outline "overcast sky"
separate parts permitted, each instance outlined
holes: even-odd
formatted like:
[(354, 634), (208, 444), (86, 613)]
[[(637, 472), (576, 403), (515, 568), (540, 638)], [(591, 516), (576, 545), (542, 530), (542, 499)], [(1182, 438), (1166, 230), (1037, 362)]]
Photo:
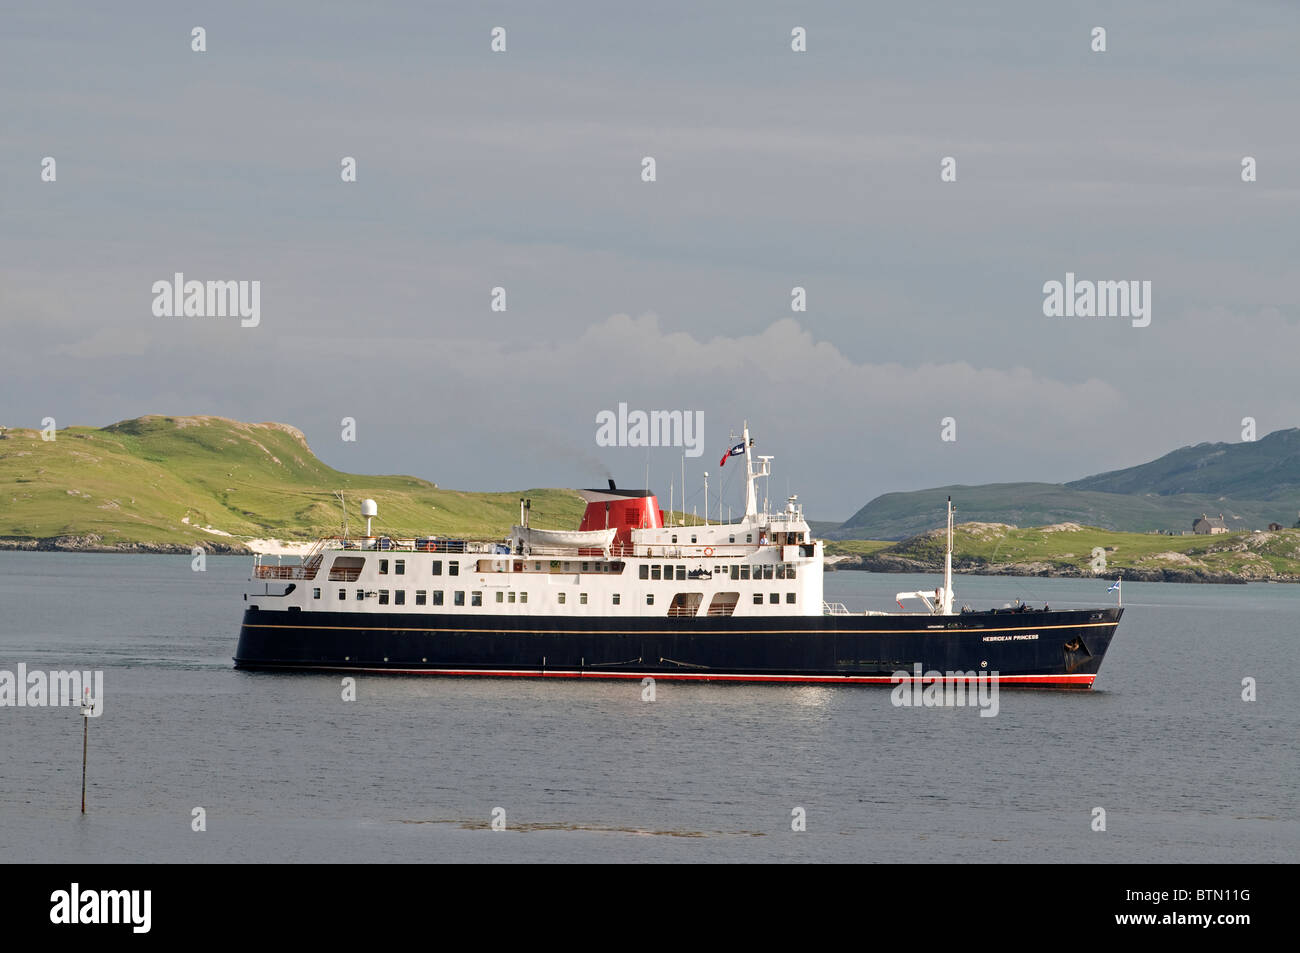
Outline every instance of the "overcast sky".
[[(743, 505), (735, 464), (716, 472), (730, 433), (748, 419), (759, 451), (775, 455), (772, 497), (798, 492), (812, 519), (844, 519), (878, 493), (954, 483), (1061, 481), (1141, 462), (1190, 442), (1241, 440), (1241, 418), (1255, 417), (1259, 434), (1300, 424), (1300, 56), (1300, 5), (1280, 2), (1182, 2), (1137, 4), (593, 3), (382, 4), (332, 3), (10, 5), (0, 16), (0, 425), (103, 424), (144, 414), (211, 414), (296, 424), (326, 463), (353, 472), (409, 473), (465, 490), (618, 484), (680, 490), (681, 450), (597, 447), (596, 414), (619, 407), (704, 412), (704, 455), (687, 461), (690, 502), (699, 505), (703, 469), (710, 470), (710, 498)], [(189, 279), (261, 281), (261, 321), (154, 316), (152, 285), (180, 271)], [(1044, 281), (1078, 279), (1151, 281), (1151, 322), (1044, 316)], [(341, 157), (357, 158), (357, 182), (341, 181)], [(791, 312), (792, 287), (807, 288), (807, 312)], [(940, 182), (942, 157), (956, 158), (957, 181)], [(791, 51), (793, 27), (806, 27), (808, 52)], [(1242, 157), (1256, 158), (1258, 182), (1242, 182)], [(494, 26), (506, 28), (506, 53), (489, 50)], [(641, 181), (642, 157), (656, 158), (657, 182)], [(205, 27), (207, 52), (191, 51), (192, 27)], [(40, 181), (43, 157), (56, 158), (57, 181)], [(340, 439), (344, 416), (357, 419), (357, 442)], [(1106, 53), (1091, 51), (1094, 26), (1106, 28)], [(945, 416), (957, 419), (957, 441), (940, 440)], [(495, 286), (508, 294), (504, 314), (489, 309)]]

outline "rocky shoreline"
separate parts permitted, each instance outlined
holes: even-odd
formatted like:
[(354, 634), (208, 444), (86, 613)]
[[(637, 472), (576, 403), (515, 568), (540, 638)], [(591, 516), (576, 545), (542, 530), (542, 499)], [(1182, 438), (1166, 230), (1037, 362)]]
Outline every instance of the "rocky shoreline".
[(155, 554), (191, 555), (194, 546), (200, 546), (206, 554), (221, 555), (251, 555), (253, 551), (241, 543), (232, 543), (205, 541), (190, 544), (138, 542), (124, 543), (104, 543), (103, 538), (95, 534), (85, 534), (40, 538), (0, 538), (0, 550), (18, 551)]
[[(1196, 568), (1116, 568), (1105, 573), (1095, 574), (1075, 566), (1041, 562), (991, 564), (973, 560), (961, 560), (954, 558), (953, 573), (964, 574), (1066, 578), (1110, 579), (1120, 575), (1127, 581), (1220, 584), (1245, 584), (1249, 582), (1300, 582), (1300, 576), (1280, 574), (1225, 573)], [(882, 552), (857, 556), (830, 557), (825, 568), (834, 571), (863, 571), (881, 573), (902, 573), (927, 574), (943, 572), (943, 562), (914, 559)]]

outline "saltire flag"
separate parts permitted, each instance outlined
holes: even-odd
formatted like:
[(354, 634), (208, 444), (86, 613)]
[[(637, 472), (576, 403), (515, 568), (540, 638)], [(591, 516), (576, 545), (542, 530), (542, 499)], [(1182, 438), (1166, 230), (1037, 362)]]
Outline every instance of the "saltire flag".
[(1105, 591), (1110, 592), (1119, 590), (1121, 582), (1122, 580), (1118, 579)]
[(719, 464), (720, 467), (725, 466), (725, 462), (727, 458), (743, 454), (745, 447), (743, 440), (726, 452), (722, 457)]

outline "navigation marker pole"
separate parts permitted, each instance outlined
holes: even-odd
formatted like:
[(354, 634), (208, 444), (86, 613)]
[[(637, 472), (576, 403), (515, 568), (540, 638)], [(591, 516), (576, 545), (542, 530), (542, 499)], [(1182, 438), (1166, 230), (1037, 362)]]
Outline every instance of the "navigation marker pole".
[(83, 703), (80, 710), (83, 720), (83, 762), (82, 785), (81, 812), (84, 816), (86, 810), (86, 781), (88, 734), (88, 721), (93, 709), (93, 705), (89, 696), (90, 689), (86, 686), (83, 696)]

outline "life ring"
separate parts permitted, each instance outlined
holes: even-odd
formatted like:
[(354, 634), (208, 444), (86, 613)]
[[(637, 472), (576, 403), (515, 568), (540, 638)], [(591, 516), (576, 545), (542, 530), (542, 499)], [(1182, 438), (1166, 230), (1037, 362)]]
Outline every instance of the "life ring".
[(714, 551), (712, 547), (708, 547), (706, 546), (703, 551), (703, 555), (707, 557), (711, 557), (714, 555)]

